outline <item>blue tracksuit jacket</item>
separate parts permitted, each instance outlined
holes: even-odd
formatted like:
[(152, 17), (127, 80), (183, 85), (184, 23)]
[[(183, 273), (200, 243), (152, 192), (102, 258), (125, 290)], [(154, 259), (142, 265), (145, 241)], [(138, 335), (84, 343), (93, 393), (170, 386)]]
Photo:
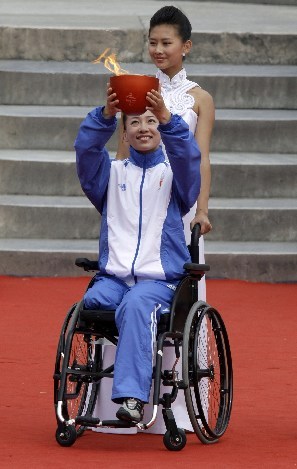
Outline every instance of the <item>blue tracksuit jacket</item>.
[(130, 159), (110, 161), (105, 145), (115, 130), (116, 126), (116, 118), (104, 119), (101, 107), (90, 112), (81, 125), (75, 144), (78, 174), (84, 192), (102, 216), (99, 249), (99, 272), (117, 276), (128, 283), (145, 279), (171, 280), (181, 278), (184, 274), (183, 264), (190, 259), (183, 232), (182, 216), (188, 212), (197, 199), (200, 189), (200, 151), (193, 135), (186, 124), (180, 116), (174, 115), (169, 123), (159, 126), (161, 137), (166, 149), (169, 163), (165, 159), (161, 146), (156, 151), (146, 154), (139, 153), (131, 147)]

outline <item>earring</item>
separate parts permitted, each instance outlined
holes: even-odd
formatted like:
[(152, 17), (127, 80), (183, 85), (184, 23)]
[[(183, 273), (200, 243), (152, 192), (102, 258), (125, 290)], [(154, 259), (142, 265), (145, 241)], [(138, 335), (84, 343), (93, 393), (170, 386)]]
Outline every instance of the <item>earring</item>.
[(186, 57), (184, 56), (186, 55), (183, 51), (182, 56), (182, 57)]

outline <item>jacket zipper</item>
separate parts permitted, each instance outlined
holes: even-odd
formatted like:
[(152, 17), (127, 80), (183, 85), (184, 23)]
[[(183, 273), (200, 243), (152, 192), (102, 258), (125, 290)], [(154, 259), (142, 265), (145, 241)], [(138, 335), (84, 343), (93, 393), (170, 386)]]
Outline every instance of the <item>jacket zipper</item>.
[(138, 256), (141, 238), (142, 224), (142, 198), (143, 188), (146, 170), (146, 158), (144, 155), (144, 161), (142, 178), (140, 186), (139, 203), (140, 206), (139, 219), (138, 240), (135, 255), (132, 264), (131, 273), (134, 278), (135, 283), (137, 283), (137, 278), (134, 271), (136, 260)]

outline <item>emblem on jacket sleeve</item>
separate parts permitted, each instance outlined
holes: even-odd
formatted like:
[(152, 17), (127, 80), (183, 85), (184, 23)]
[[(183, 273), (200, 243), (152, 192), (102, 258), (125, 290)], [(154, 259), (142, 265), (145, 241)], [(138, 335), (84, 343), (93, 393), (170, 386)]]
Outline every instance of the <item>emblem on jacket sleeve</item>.
[(126, 191), (126, 184), (118, 184), (118, 186), (121, 190), (122, 191)]
[(159, 183), (159, 187), (158, 190), (160, 190), (164, 180), (165, 176), (165, 171), (164, 169), (161, 175)]

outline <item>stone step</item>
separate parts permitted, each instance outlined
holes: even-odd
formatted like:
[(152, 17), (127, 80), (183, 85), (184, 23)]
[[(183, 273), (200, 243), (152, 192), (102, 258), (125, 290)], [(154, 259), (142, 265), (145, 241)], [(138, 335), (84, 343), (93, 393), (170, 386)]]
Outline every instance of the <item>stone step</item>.
[(297, 125), (297, 115), (296, 111), (264, 110), (217, 110), (212, 148), (216, 151), (251, 152), (294, 153), (296, 148), (297, 140), (296, 123)]
[(7, 195), (0, 195), (0, 238), (23, 238), (78, 239), (97, 239), (99, 235), (99, 225), (100, 217), (98, 213), (86, 197), (41, 196)]
[[(120, 61), (149, 61), (146, 42), (149, 19), (155, 11), (167, 3), (160, 1), (133, 1), (127, 4), (121, 0), (114, 0), (108, 3), (94, 0), (88, 2), (87, 11), (83, 2), (75, 2), (68, 0), (58, 2), (48, 2), (29, 0), (23, 5), (17, 0), (2, 3), (0, 10), (0, 59), (59, 60), (92, 60), (108, 47), (117, 52)], [(194, 63), (242, 63), (275, 64), (296, 64), (296, 23), (297, 11), (290, 6), (232, 3), (208, 3), (184, 2), (181, 7), (191, 20), (193, 29), (192, 37), (193, 47), (189, 59)]]
[[(255, 4), (259, 4), (268, 5), (266, 4), (282, 6), (283, 5), (288, 5), (297, 6), (297, 0), (240, 0), (240, 2), (237, 1), (239, 0), (228, 0), (227, 4), (228, 3), (238, 3), (245, 4), (243, 3)], [(226, 3), (226, 0), (193, 0), (191, 1), (202, 2), (216, 2), (214, 3), (221, 2)], [(182, 1), (184, 0), (179, 0)]]
[[(106, 84), (109, 78), (110, 74), (102, 64), (93, 64), (86, 62), (55, 62), (16, 60), (1, 60), (0, 65), (0, 100), (1, 104), (18, 105), (42, 105), (93, 106), (97, 103), (104, 102), (106, 94)], [(198, 83), (214, 97), (216, 108), (297, 109), (297, 66), (262, 65), (186, 64), (188, 78)], [(154, 65), (137, 62), (132, 64), (120, 64), (123, 68), (131, 73), (137, 73), (154, 75), (156, 70)]]
[[(216, 120), (212, 144), (213, 151), (294, 153), (297, 147), (297, 134), (296, 130), (297, 110), (251, 110), (225, 109), (216, 111)], [(71, 150), (80, 124), (90, 108), (81, 106), (10, 106), (0, 105), (0, 149), (36, 149)], [(115, 150), (117, 146), (117, 136), (115, 132), (108, 144), (109, 150)]]
[[(0, 195), (0, 238), (39, 238), (62, 239), (78, 239), (82, 238), (97, 239), (99, 232), (99, 216), (86, 197)], [(211, 240), (250, 241), (293, 241), (297, 239), (297, 205), (295, 199), (221, 199), (211, 198), (209, 204), (209, 213), (214, 228), (207, 238)]]
[(83, 195), (77, 175), (74, 151), (34, 150), (5, 150), (0, 150), (0, 192), (1, 194), (59, 196), (81, 196)]
[(211, 265), (211, 270), (209, 278), (229, 278), (253, 281), (270, 282), (297, 282), (297, 243), (277, 242), (213, 242), (205, 240), (206, 261)]
[[(252, 281), (273, 282), (297, 282), (297, 243), (272, 242), (215, 242), (206, 240), (205, 244), (206, 256), (206, 261), (212, 267), (206, 278), (234, 278)], [(98, 247), (98, 241), (92, 241), (84, 239), (78, 240), (15, 239), (14, 239), (0, 239), (0, 253), (1, 257), (0, 270), (0, 275), (37, 276), (77, 276), (88, 275), (83, 271), (75, 266), (74, 262), (77, 257), (87, 257), (93, 260), (97, 259)]]
[[(212, 186), (211, 193), (212, 197), (236, 198), (245, 197), (258, 198), (273, 197), (288, 198), (297, 197), (297, 186), (296, 182), (297, 166), (297, 154), (236, 153), (222, 152), (213, 152), (211, 156), (212, 172)], [(0, 194), (81, 196), (82, 193), (76, 172), (75, 159), (75, 153), (71, 151), (27, 150), (0, 150)], [(114, 153), (110, 155), (114, 157)]]
[(297, 206), (296, 199), (278, 199), (268, 198), (264, 199), (252, 198), (244, 199), (246, 198), (236, 199), (210, 198), (209, 203), (209, 215), (214, 229), (209, 233), (208, 238), (211, 241), (251, 241), (292, 242), (297, 240)]
[(217, 198), (221, 197), (252, 198), (297, 198), (297, 193), (296, 175), (297, 173), (297, 154), (257, 153), (228, 153), (223, 152), (219, 153), (213, 152), (211, 155), (212, 179), (211, 190), (211, 196)]
[(87, 240), (83, 238), (79, 240), (66, 239), (16, 239), (0, 239), (0, 253), (1, 257), (0, 270), (0, 275), (37, 276), (43, 276), (47, 277), (56, 276), (83, 276), (88, 274), (74, 264), (76, 258), (81, 257), (87, 257), (95, 261), (98, 256), (98, 249), (99, 245), (98, 240)]

